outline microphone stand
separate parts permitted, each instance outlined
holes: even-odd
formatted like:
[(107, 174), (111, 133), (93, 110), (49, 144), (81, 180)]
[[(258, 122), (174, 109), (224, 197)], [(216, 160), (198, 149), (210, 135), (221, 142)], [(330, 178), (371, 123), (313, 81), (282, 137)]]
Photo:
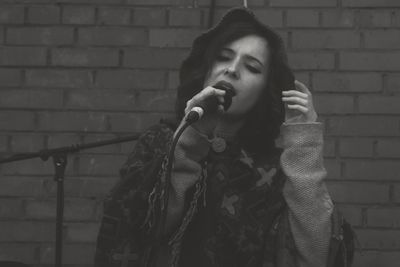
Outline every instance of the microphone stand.
[(24, 160), (38, 157), (45, 161), (52, 157), (55, 169), (55, 174), (54, 179), (57, 183), (57, 194), (56, 235), (55, 258), (55, 267), (62, 267), (62, 229), (63, 223), (64, 201), (64, 175), (67, 163), (67, 156), (70, 154), (79, 152), (81, 150), (113, 144), (126, 142), (139, 139), (140, 133), (135, 135), (129, 136), (84, 144), (79, 144), (68, 146), (52, 149), (46, 149), (33, 153), (15, 154), (8, 158), (0, 159), (0, 164), (11, 162)]

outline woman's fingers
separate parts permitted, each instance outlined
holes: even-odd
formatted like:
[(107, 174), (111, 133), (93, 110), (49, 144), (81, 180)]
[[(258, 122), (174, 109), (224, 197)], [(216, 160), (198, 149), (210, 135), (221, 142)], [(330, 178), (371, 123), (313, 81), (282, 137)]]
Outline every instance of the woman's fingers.
[(305, 93), (295, 90), (289, 90), (285, 91), (282, 91), (282, 93), (283, 95), (288, 97), (291, 96), (296, 96), (302, 98), (308, 98), (308, 95)]
[[(197, 105), (201, 102), (210, 97), (214, 97), (218, 100), (218, 104), (224, 104), (224, 97), (227, 91), (208, 86), (201, 91), (190, 99), (186, 104), (185, 113), (189, 112), (193, 107)], [(220, 109), (220, 105), (218, 107), (218, 112)], [(223, 110), (223, 106), (221, 105), (222, 106), (222, 110)]]
[(301, 105), (306, 106), (308, 105), (308, 101), (307, 97), (306, 99), (298, 97), (284, 97), (281, 99), (285, 102), (292, 104), (297, 104)]
[(305, 114), (308, 112), (308, 108), (304, 106), (296, 104), (292, 105), (294, 104), (288, 104), (288, 108), (290, 109), (299, 111)]

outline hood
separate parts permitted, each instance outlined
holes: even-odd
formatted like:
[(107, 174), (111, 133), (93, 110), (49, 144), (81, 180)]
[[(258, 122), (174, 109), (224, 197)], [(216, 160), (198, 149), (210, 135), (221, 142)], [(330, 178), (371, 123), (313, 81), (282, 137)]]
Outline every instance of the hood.
[(214, 38), (220, 34), (232, 24), (243, 22), (249, 23), (255, 26), (267, 39), (269, 44), (273, 49), (273, 53), (279, 60), (274, 62), (279, 62), (279, 64), (275, 64), (273, 68), (280, 73), (278, 82), (276, 80), (277, 86), (284, 86), (285, 90), (292, 89), (294, 88), (294, 77), (292, 72), (288, 66), (287, 60), (287, 56), (282, 38), (273, 30), (259, 21), (251, 10), (243, 7), (237, 7), (229, 10), (215, 26), (198, 36), (193, 42), (192, 48), (187, 58), (183, 62), (180, 69), (179, 76), (181, 84), (191, 79), (197, 72), (201, 62), (204, 60), (207, 48), (211, 43)]

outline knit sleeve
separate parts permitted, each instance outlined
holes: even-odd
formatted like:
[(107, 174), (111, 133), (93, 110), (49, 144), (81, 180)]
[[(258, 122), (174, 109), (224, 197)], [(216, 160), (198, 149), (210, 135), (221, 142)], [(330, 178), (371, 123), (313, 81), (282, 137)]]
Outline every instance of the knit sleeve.
[(322, 152), (323, 148), (322, 125), (319, 123), (306, 123), (302, 124), (284, 124), (281, 130), (283, 141), (283, 152), (281, 156), (281, 164), (283, 171), (287, 177), (283, 190), (283, 194), (289, 208), (288, 213), (290, 228), (296, 245), (297, 253), (296, 259), (298, 267), (319, 267), (326, 266), (329, 244), (331, 228), (331, 216), (333, 209), (333, 205), (325, 184), (324, 180), (326, 173), (323, 163), (323, 157)]

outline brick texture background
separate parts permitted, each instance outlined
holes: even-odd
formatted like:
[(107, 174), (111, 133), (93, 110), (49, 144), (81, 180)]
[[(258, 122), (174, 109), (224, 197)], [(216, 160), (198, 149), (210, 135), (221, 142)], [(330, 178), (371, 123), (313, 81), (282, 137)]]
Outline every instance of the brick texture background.
[[(207, 27), (210, 0), (2, 0), (0, 6), (0, 151), (2, 156), (84, 142), (106, 139), (140, 132), (164, 116), (172, 113), (179, 64), (188, 52), (193, 38)], [(289, 53), (289, 59), (298, 79), (307, 84), (314, 92), (315, 104), (321, 119), (325, 124), (325, 148), (326, 166), (329, 172), (328, 186), (333, 197), (355, 228), (365, 252), (356, 254), (356, 267), (398, 267), (400, 260), (400, 43), (400, 2), (396, 0), (249, 0), (249, 5), (261, 20), (277, 29), (284, 39)], [(52, 179), (53, 171), (52, 163), (34, 159), (0, 166), (0, 260), (15, 260), (24, 262), (36, 267), (53, 266), (55, 202), (56, 186)], [(88, 150), (70, 157), (66, 173), (66, 198), (64, 240), (64, 264), (71, 267), (91, 266), (103, 198), (117, 179), (119, 168), (134, 143), (123, 144)], [(243, 4), (238, 0), (217, 0), (216, 19), (229, 7)]]

